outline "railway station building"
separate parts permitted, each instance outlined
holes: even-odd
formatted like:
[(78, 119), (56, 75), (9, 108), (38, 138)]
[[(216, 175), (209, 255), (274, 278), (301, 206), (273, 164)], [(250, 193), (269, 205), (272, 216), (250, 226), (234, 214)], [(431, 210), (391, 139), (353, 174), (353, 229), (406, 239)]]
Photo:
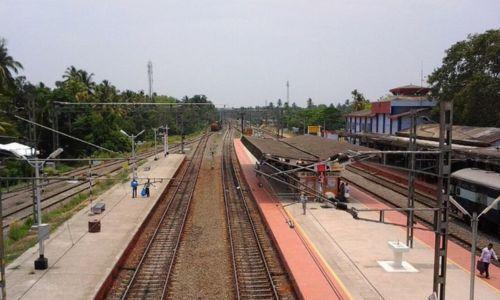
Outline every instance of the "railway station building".
[(429, 96), (429, 88), (412, 85), (397, 87), (390, 90), (392, 94), (378, 101), (372, 102), (370, 109), (353, 112), (345, 115), (345, 127), (347, 133), (365, 133), (394, 134), (399, 131), (410, 128), (410, 115), (413, 110), (423, 117), (418, 119), (418, 123), (424, 123), (428, 120), (425, 116), (438, 102)]

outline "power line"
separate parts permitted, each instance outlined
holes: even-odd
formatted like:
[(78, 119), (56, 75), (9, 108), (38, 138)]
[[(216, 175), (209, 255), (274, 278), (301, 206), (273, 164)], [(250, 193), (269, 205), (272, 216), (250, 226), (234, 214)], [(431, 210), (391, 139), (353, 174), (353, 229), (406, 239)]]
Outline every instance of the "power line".
[(62, 135), (67, 137), (78, 141), (92, 146), (105, 151), (112, 153), (119, 153), (115, 151), (111, 150), (95, 144), (91, 143), (79, 138), (70, 135), (60, 131), (58, 131), (54, 129), (49, 127), (32, 121), (24, 118), (17, 115), (14, 115), (14, 117), (21, 120), (40, 127)]

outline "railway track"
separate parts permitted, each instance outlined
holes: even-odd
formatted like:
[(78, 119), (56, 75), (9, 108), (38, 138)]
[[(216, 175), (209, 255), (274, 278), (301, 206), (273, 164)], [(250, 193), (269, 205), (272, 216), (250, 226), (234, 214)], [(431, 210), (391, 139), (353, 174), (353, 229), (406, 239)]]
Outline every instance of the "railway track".
[[(89, 182), (87, 175), (89, 171), (89, 167), (83, 167), (61, 174), (61, 175), (67, 178), (74, 178), (78, 183), (69, 183), (65, 181), (56, 181), (44, 183), (42, 187), (46, 192), (44, 197), (42, 197), (42, 209), (46, 210), (55, 206), (83, 192), (88, 190)], [(4, 219), (3, 230), (7, 229), (12, 222), (25, 219), (32, 214), (32, 197), (30, 189), (28, 188), (22, 190), (18, 190), (14, 192), (3, 194), (2, 199), (4, 214)], [(129, 159), (121, 159), (108, 162), (92, 168), (92, 172), (94, 179), (92, 182), (92, 186), (96, 185), (99, 180), (116, 173), (122, 169), (124, 164)], [(137, 161), (143, 160), (155, 155), (154, 151), (148, 151), (137, 156)], [(201, 138), (195, 138), (185, 143), (185, 145), (197, 142)], [(172, 145), (172, 150), (180, 148), (180, 143)]]
[[(233, 154), (234, 150), (231, 142), (232, 129), (225, 131), (223, 146), (222, 165), (223, 193), (226, 211), (228, 230), (234, 274), (234, 282), (237, 299), (293, 299), (295, 296), (287, 277), (281, 266), (276, 265), (278, 258), (270, 259), (265, 251), (272, 252), (272, 246), (269, 239), (266, 244), (261, 242), (265, 234), (254, 220), (255, 214), (251, 212), (247, 201), (238, 167)], [(268, 260), (275, 262), (270, 264)]]
[(143, 254), (133, 273), (129, 282), (126, 286), (122, 294), (118, 290), (117, 294), (121, 294), (121, 299), (164, 299), (167, 292), (167, 287), (175, 257), (195, 187), (207, 141), (208, 136), (205, 135), (200, 142), (181, 180), (176, 187), (172, 199), (169, 200), (165, 210), (147, 245)]
[[(346, 167), (346, 171), (359, 176), (368, 181), (381, 186), (404, 197), (401, 199), (397, 199), (397, 197), (387, 197), (383, 192), (379, 191), (375, 188), (371, 188), (354, 180), (352, 176), (348, 179), (344, 174), (343, 179), (348, 181), (359, 188), (394, 207), (403, 208), (401, 207), (406, 207), (406, 198), (408, 193), (407, 189), (398, 184), (380, 176), (376, 176), (363, 169), (350, 165)], [(460, 245), (469, 250), (471, 246), (471, 236), (470, 229), (460, 220), (453, 218), (449, 225), (450, 238)], [(421, 193), (416, 192), (415, 201), (415, 208), (424, 208), (435, 207), (436, 203), (435, 200), (428, 197)], [(420, 211), (415, 211), (415, 217), (425, 225), (430, 228), (433, 228), (434, 219), (433, 218), (433, 213)], [(497, 239), (484, 233), (480, 233), (478, 237), (478, 247), (475, 249), (480, 253), (481, 249), (480, 245), (486, 245), (490, 242)]]

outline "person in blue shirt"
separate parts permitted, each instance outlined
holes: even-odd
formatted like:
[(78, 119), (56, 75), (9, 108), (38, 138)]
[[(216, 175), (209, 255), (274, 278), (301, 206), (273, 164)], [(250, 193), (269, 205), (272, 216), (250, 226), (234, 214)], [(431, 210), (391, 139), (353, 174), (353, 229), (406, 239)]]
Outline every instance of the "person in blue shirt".
[(132, 193), (132, 198), (137, 198), (137, 191), (138, 183), (136, 179), (135, 178), (131, 181)]

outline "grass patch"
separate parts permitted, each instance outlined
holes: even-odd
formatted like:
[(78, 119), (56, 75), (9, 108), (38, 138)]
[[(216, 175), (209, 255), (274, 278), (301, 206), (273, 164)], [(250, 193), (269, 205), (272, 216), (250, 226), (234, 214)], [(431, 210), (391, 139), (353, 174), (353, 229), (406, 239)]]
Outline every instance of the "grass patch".
[[(11, 224), (5, 241), (5, 261), (8, 264), (14, 260), (31, 247), (37, 243), (37, 238), (36, 231), (32, 230), (33, 221), (31, 217), (23, 221), (19, 221)], [(89, 195), (85, 191), (71, 198), (71, 199), (61, 206), (49, 212), (42, 214), (42, 222), (50, 224), (51, 228), (51, 232), (55, 231), (59, 226), (89, 204)], [(110, 188), (117, 183), (122, 183), (128, 181), (128, 168), (114, 176), (98, 182), (92, 189), (94, 197), (98, 196)]]

